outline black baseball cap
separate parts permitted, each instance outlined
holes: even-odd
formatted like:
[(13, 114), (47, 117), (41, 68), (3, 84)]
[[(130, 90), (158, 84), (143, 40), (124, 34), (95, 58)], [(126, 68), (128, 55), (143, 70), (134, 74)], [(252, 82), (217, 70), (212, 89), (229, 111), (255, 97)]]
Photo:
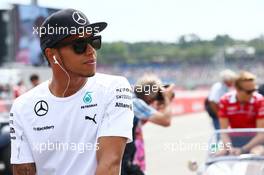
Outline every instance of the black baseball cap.
[(69, 36), (78, 34), (82, 35), (85, 33), (89, 33), (93, 35), (95, 35), (105, 29), (108, 23), (104, 22), (90, 23), (87, 17), (81, 12), (77, 10), (73, 9), (64, 9), (56, 12), (52, 14), (44, 21), (39, 29), (40, 43), (41, 48), (43, 52), (44, 52), (46, 48), (52, 48), (55, 44)]

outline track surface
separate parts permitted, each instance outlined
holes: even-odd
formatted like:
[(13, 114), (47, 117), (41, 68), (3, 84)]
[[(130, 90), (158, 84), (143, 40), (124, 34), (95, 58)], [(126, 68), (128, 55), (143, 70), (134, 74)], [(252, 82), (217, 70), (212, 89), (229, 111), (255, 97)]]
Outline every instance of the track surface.
[(143, 128), (145, 143), (146, 152), (147, 170), (147, 175), (194, 175), (195, 173), (188, 171), (187, 164), (188, 160), (197, 160), (200, 165), (204, 160), (206, 151), (205, 153), (204, 145), (207, 144), (212, 132), (211, 120), (206, 113), (196, 113), (182, 116), (178, 116), (173, 118), (172, 125), (168, 128), (164, 128), (150, 123), (146, 124)]

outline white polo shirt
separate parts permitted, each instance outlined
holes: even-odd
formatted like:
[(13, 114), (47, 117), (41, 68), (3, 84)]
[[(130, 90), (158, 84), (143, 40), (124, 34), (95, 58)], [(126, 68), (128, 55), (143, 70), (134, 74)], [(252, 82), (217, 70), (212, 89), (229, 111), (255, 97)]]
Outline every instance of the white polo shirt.
[(10, 114), (11, 155), (11, 164), (18, 164), (35, 162), (38, 175), (94, 175), (97, 166), (96, 157), (96, 150), (98, 149), (97, 138), (104, 136), (112, 136), (125, 137), (131, 140), (132, 138), (133, 116), (131, 87), (128, 82), (124, 77), (101, 74), (97, 73), (96, 75), (88, 79), (86, 85), (72, 96), (61, 98), (52, 95), (48, 87), (49, 81), (45, 82), (16, 99), (12, 107)]
[(209, 93), (208, 100), (214, 102), (218, 104), (220, 100), (220, 99), (223, 95), (229, 91), (228, 87), (223, 83), (222, 82), (218, 82), (214, 84), (211, 89)]

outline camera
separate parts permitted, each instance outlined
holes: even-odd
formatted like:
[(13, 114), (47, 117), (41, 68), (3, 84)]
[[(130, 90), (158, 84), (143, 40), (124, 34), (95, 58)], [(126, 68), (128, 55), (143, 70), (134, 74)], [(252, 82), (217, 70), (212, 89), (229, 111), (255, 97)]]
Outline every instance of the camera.
[[(159, 89), (157, 95), (155, 99), (156, 100), (160, 102), (164, 102), (165, 98), (164, 100), (163, 91), (160, 87)], [(165, 89), (169, 87), (170, 85), (171, 84), (168, 84), (161, 86)], [(170, 100), (171, 101), (175, 96), (174, 92)]]

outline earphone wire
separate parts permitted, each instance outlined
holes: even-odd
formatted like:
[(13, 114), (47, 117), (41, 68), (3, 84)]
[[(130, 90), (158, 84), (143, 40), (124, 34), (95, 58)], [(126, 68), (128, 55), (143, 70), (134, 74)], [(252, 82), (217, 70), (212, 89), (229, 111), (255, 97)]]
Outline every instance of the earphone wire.
[(53, 56), (55, 62), (54, 63), (58, 65), (65, 73), (68, 78), (68, 80), (66, 88), (63, 93), (63, 97), (65, 97), (65, 94), (69, 87), (71, 79), (67, 71), (60, 65), (55, 56)]

